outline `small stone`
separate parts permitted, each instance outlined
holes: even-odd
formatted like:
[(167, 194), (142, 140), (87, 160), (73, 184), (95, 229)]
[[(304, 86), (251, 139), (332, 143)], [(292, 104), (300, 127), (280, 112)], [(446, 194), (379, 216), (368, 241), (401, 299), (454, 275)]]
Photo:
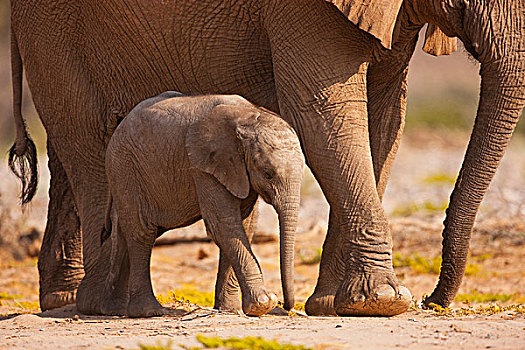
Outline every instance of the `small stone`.
[(208, 257), (209, 257), (208, 251), (207, 253), (204, 249), (200, 248), (198, 252), (197, 257), (198, 260), (202, 260)]
[(75, 321), (79, 321), (79, 316), (76, 314), (75, 314), (72, 319)]
[(342, 325), (339, 324), (334, 327), (336, 328), (342, 328)]

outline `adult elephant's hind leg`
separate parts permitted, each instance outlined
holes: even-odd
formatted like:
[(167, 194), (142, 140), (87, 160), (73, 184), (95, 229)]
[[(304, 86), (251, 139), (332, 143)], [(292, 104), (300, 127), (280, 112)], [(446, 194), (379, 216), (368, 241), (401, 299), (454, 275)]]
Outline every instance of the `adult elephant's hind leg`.
[(76, 292), (84, 273), (82, 259), (82, 245), (79, 218), (77, 214), (69, 181), (52, 145), (48, 142), (47, 146), (49, 159), (48, 164), (51, 176), (49, 193), (48, 216), (43, 240), (38, 262), (40, 289), (40, 306), (43, 311), (60, 307), (75, 302)]

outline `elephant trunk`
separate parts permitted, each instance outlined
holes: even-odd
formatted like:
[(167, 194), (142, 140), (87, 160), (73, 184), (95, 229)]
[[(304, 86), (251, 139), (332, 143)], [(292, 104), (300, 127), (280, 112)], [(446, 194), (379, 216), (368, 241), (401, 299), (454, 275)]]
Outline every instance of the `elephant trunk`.
[(525, 66), (523, 54), (519, 54), (493, 63), (482, 64), (481, 73), (482, 78), (480, 100), (474, 126), (465, 156), (464, 161), (451, 196), (450, 203), (444, 223), (442, 256), (442, 264), (438, 283), (432, 295), (425, 300), (426, 305), (432, 303), (446, 307), (453, 301), (459, 288), (466, 267), (469, 244), (472, 229), (478, 208), (501, 160), (525, 103)]
[[(275, 206), (278, 214), (280, 230), (280, 267), (284, 301), (284, 308), (288, 310), (292, 309), (294, 305), (294, 254), (295, 236), (298, 218), (300, 200), (299, 195), (299, 189), (297, 192), (291, 191), (286, 191), (293, 194), (280, 197)], [(296, 187), (300, 188), (300, 184)]]

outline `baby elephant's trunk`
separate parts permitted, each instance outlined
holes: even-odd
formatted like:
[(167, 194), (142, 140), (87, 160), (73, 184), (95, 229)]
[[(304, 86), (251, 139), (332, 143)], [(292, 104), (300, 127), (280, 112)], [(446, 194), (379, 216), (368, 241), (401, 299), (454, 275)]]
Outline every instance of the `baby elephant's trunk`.
[(280, 231), (280, 262), (281, 276), (284, 300), (284, 308), (288, 310), (292, 309), (294, 305), (294, 253), (295, 237), (298, 217), (299, 205), (299, 195), (291, 195), (284, 198), (275, 206), (279, 217)]

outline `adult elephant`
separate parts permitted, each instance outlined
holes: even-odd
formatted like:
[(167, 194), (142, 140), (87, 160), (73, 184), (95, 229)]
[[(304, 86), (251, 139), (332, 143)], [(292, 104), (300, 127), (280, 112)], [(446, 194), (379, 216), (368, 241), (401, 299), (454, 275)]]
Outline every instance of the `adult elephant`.
[[(119, 120), (138, 102), (167, 89), (189, 93), (237, 93), (280, 114), (296, 129), (308, 162), (330, 205), (330, 216), (317, 285), (306, 305), (308, 314), (371, 315), (395, 315), (408, 309), (411, 294), (397, 280), (392, 267), (392, 241), (381, 200), (404, 121), (407, 68), (421, 27), (428, 22), (426, 50), (436, 54), (448, 52), (455, 45), (450, 37), (460, 37), (468, 51), (482, 63), (481, 99), (468, 150), (448, 208), (444, 232), (443, 264), (439, 284), (427, 301), (447, 306), (458, 289), (464, 271), (470, 235), (477, 209), (493, 176), (524, 105), (525, 5), (523, 0), (334, 0), (194, 1), (136, 0), (78, 1), (54, 0), (11, 0), (14, 74), (21, 74), (20, 53), (36, 107), (47, 131), (51, 174), (49, 219), (39, 264), (42, 309), (52, 308), (72, 300), (81, 273), (79, 236), (81, 227), (85, 276), (78, 290), (77, 305), (85, 313), (100, 312), (100, 292), (110, 248), (99, 244), (107, 193), (104, 171), (105, 147)], [(15, 81), (15, 117), (20, 115), (20, 76)], [(23, 155), (25, 139), (23, 129), (17, 139), (17, 155)]]

